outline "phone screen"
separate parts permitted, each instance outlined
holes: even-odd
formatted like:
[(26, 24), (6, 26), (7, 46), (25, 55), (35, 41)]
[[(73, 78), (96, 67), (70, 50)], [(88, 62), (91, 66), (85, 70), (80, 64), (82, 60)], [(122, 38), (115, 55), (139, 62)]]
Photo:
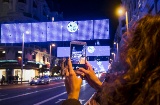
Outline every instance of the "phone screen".
[(75, 70), (79, 68), (80, 67), (81, 67), (85, 68), (86, 56), (86, 45), (84, 44), (79, 44), (71, 43), (71, 47), (70, 45), (71, 51), (70, 56), (72, 64), (73, 69)]

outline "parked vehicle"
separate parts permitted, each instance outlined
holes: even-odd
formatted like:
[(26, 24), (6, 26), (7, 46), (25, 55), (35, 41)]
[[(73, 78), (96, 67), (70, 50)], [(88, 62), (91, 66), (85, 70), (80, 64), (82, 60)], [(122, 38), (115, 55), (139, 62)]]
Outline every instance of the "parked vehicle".
[(49, 76), (41, 76), (40, 78), (36, 78), (36, 77), (31, 80), (30, 85), (35, 84), (35, 85), (42, 84), (49, 84), (50, 83), (50, 79)]

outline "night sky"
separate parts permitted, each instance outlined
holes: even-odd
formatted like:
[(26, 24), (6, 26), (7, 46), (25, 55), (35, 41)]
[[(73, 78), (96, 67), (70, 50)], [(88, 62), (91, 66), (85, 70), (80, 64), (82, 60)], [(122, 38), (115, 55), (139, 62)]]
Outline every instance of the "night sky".
[(114, 13), (115, 13), (116, 8), (120, 5), (120, 0), (62, 0), (60, 4), (60, 8), (64, 15), (64, 19), (67, 20), (77, 20), (94, 19), (109, 18), (113, 18), (116, 17)]
[(64, 20), (73, 20), (71, 21), (78, 20), (83, 20), (106, 19), (106, 18), (110, 20), (110, 30), (111, 40), (113, 40), (114, 36), (118, 23), (118, 16), (116, 16), (116, 9), (120, 6), (121, 0), (61, 0), (60, 5), (60, 11), (64, 12), (63, 13), (63, 16)]

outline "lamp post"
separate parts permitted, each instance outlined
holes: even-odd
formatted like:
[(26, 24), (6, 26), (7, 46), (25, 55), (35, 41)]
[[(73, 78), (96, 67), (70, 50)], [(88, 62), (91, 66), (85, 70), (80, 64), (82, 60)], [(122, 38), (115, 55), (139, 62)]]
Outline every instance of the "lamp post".
[[(22, 58), (21, 62), (22, 60), (21, 65), (21, 85), (22, 83), (23, 71), (23, 65), (24, 53), (24, 34), (23, 32), (22, 37)], [(28, 34), (29, 34), (29, 31), (27, 31), (24, 33)]]
[(53, 46), (54, 48), (55, 44), (50, 44), (50, 62), (49, 60), (50, 64), (49, 72), (51, 68), (51, 55), (52, 57), (51, 50)]
[(126, 24), (127, 34), (128, 32), (128, 12), (126, 10), (125, 14), (126, 20)]
[[(124, 16), (124, 14), (125, 14), (126, 28), (128, 33), (128, 13), (127, 10), (124, 9), (124, 8), (121, 7), (121, 8), (118, 9), (118, 14), (119, 16)], [(125, 13), (124, 13), (125, 12)]]
[(113, 60), (115, 63), (115, 53), (111, 53), (113, 56)]
[[(122, 32), (121, 27), (122, 27), (120, 18), (125, 15), (126, 26), (126, 30), (128, 34), (128, 14), (127, 10), (122, 7), (120, 7), (119, 9), (118, 7), (118, 12), (117, 12), (120, 17), (119, 20), (119, 32), (121, 33), (119, 33), (122, 37)], [(119, 43), (117, 41), (117, 53), (116, 60), (119, 61)]]
[(22, 60), (21, 65), (21, 83), (22, 85), (22, 81), (23, 71), (23, 61), (24, 49), (24, 32), (22, 35), (22, 58), (21, 62)]

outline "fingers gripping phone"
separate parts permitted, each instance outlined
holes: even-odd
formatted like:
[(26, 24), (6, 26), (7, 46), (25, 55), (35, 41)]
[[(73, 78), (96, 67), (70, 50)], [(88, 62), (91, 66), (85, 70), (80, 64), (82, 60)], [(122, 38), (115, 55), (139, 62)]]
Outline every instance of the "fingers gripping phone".
[(87, 46), (86, 42), (76, 41), (71, 41), (70, 44), (70, 57), (72, 64), (73, 70), (75, 70), (79, 68), (80, 67), (81, 67), (85, 68), (86, 58), (86, 46)]

